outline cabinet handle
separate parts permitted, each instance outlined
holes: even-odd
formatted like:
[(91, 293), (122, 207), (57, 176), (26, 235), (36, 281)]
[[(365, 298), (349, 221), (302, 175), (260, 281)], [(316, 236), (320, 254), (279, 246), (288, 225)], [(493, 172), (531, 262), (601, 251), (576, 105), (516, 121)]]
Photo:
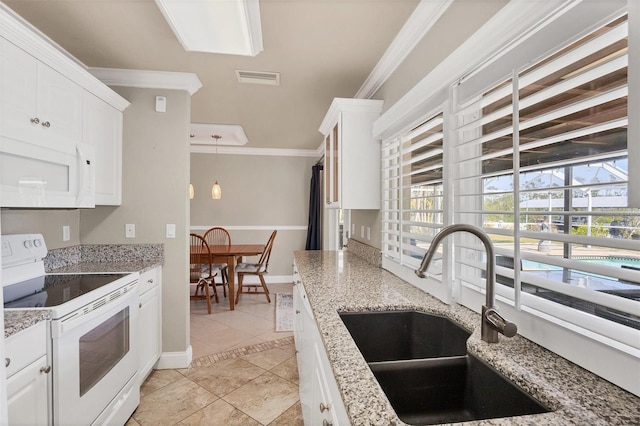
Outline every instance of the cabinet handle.
[(11, 363), (11, 359), (7, 357), (6, 359), (5, 357), (5, 367), (8, 367), (10, 364)]
[(333, 423), (332, 422), (325, 419), (323, 421), (323, 426), (333, 426)]
[(49, 365), (45, 367), (41, 367), (40, 372), (43, 373), (48, 374), (51, 370), (51, 366)]
[(330, 409), (330, 404), (325, 404), (321, 402), (319, 408), (321, 413), (325, 411), (331, 410)]
[(39, 124), (40, 121), (39, 118), (35, 117), (36, 118), (32, 118), (31, 117), (30, 122), (34, 124)]
[(43, 122), (42, 125), (43, 127), (48, 128), (50, 127), (50, 122), (46, 121), (47, 122)]

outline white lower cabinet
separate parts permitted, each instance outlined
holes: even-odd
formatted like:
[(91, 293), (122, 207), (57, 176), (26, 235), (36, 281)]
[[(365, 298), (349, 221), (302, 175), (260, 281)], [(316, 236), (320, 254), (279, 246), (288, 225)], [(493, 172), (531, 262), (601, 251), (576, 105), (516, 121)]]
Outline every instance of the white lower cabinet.
[(294, 337), (296, 346), (300, 388), (299, 386), (300, 398), (305, 425), (321, 425), (326, 426), (349, 425), (350, 423), (321, 338), (312, 313), (304, 288), (300, 282), (294, 283), (294, 307), (296, 314), (294, 329)]
[(161, 355), (162, 347), (162, 289), (161, 282), (162, 276), (161, 267), (157, 267), (141, 274), (139, 280), (140, 291), (139, 302), (139, 358), (138, 379), (140, 386), (152, 370)]
[(51, 366), (48, 361), (46, 349), (47, 336), (46, 329), (47, 321), (43, 321), (6, 339), (6, 353), (5, 364), (7, 368), (7, 400), (9, 425), (51, 425), (51, 420), (49, 402), (49, 395)]

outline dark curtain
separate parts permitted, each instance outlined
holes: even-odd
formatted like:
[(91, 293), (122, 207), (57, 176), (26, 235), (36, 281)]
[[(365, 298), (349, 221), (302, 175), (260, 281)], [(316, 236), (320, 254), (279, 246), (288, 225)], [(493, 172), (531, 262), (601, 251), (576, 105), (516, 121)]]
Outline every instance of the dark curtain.
[(321, 171), (324, 169), (322, 165), (317, 164), (312, 167), (312, 174), (310, 188), (309, 216), (308, 225), (308, 229), (305, 250), (322, 250), (321, 211), (322, 206), (321, 199), (322, 194), (321, 192), (322, 186)]

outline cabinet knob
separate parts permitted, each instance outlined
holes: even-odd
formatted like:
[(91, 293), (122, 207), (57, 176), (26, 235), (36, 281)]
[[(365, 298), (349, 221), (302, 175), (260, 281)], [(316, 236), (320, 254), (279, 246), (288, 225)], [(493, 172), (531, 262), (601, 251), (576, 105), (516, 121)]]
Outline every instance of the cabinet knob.
[(139, 303), (139, 308), (142, 308), (142, 303)]
[(30, 122), (34, 124), (39, 124), (40, 121), (39, 118), (35, 117), (36, 118), (32, 118), (31, 117)]
[(323, 426), (333, 426), (333, 423), (332, 422), (325, 419), (323, 421)]
[(7, 357), (6, 359), (5, 357), (5, 367), (8, 367), (10, 364), (11, 363), (11, 359)]
[(50, 122), (46, 121), (47, 122), (43, 122), (42, 125), (43, 127), (48, 128), (50, 127)]
[(43, 373), (48, 374), (51, 370), (51, 366), (49, 365), (45, 367), (41, 367), (40, 372)]
[(148, 283), (152, 284), (154, 281), (151, 277), (149, 280), (148, 278)]
[(300, 314), (300, 310), (296, 310), (295, 312), (296, 314)]
[(330, 404), (325, 404), (321, 402), (319, 408), (321, 413), (325, 411), (331, 410), (330, 409)]

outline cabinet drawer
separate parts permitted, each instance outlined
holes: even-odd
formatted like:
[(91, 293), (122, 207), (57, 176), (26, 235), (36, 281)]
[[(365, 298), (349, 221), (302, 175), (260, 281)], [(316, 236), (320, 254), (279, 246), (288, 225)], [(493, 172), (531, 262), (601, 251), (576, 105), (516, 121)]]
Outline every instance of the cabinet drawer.
[(9, 364), (7, 367), (7, 377), (10, 377), (23, 368), (37, 360), (47, 353), (47, 338), (46, 327), (49, 321), (42, 321), (29, 328), (7, 338), (5, 342), (5, 366), (8, 358)]
[(139, 281), (139, 294), (142, 295), (146, 292), (153, 288), (157, 286), (160, 281), (160, 267), (157, 267), (140, 274)]

